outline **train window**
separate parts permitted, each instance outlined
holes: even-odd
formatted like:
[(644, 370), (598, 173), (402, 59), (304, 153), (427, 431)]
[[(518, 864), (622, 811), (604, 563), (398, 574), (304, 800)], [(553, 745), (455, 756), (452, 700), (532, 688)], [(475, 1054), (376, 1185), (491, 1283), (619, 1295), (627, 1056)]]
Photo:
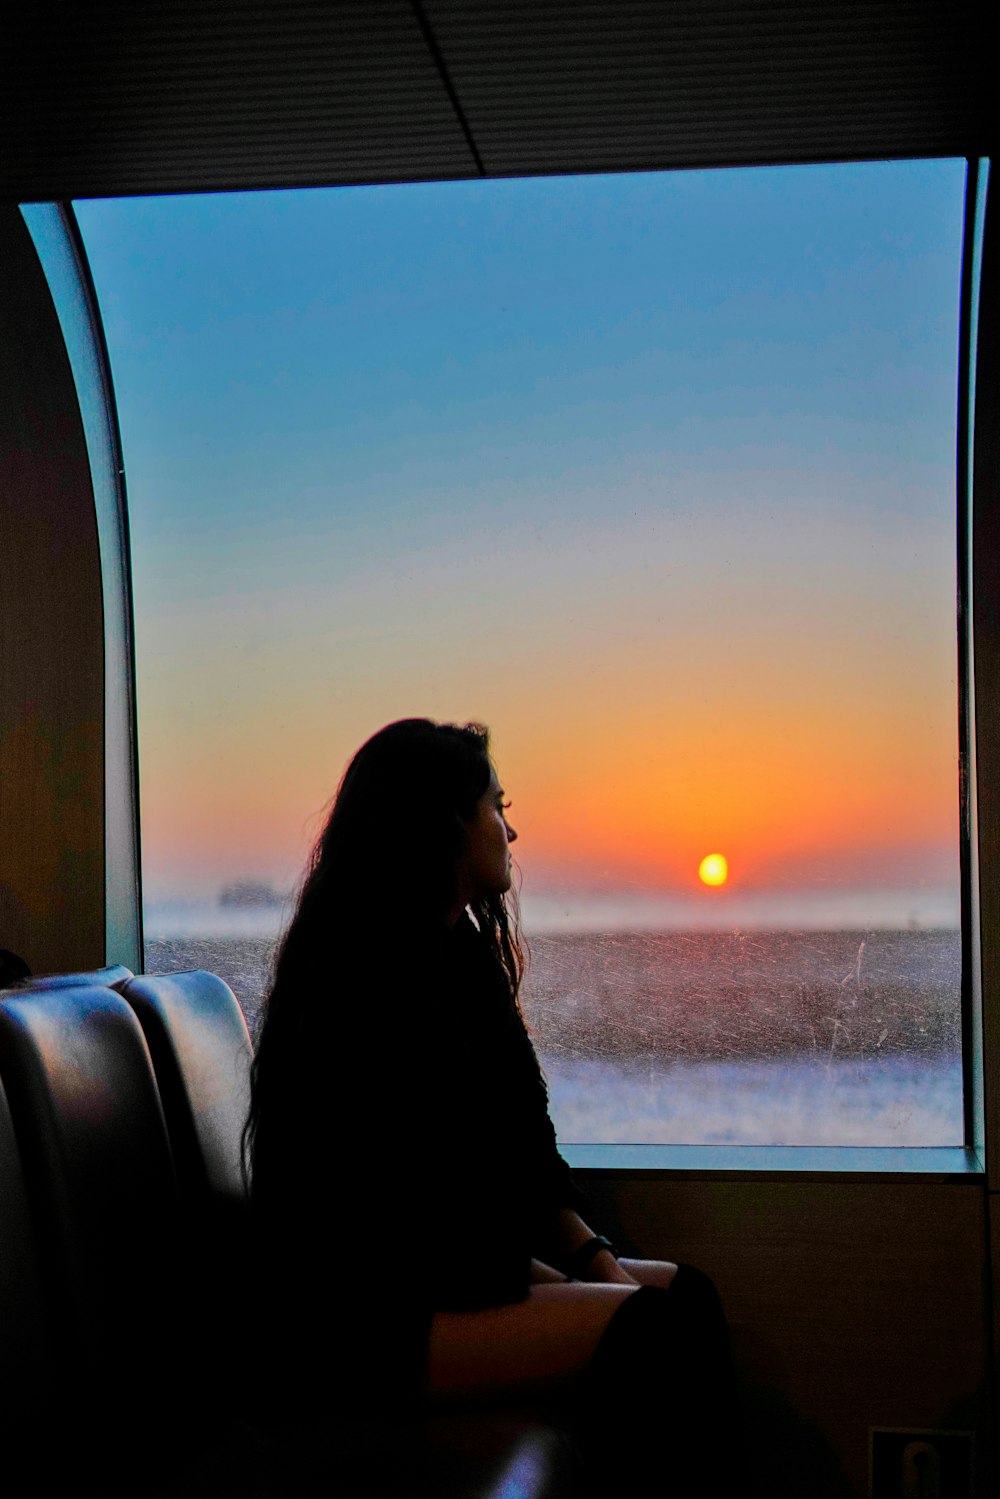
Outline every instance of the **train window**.
[(963, 1143), (955, 462), (964, 163), (929, 161), (80, 203), (77, 210), (102, 306), (120, 406), (134, 549), (147, 966), (207, 965), (228, 976), (252, 1015), (297, 872), (346, 757), (379, 724), (409, 714), (488, 722), (520, 832), (522, 918), (533, 956), (524, 1003), (545, 1067), (563, 1141), (954, 1146)]

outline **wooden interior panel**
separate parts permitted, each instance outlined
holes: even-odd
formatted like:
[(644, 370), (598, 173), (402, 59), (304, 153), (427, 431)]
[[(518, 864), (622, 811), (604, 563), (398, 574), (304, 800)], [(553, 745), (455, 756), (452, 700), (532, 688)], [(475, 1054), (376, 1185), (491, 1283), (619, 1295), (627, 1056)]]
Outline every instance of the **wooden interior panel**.
[(104, 960), (104, 652), (100, 560), (89, 463), (72, 375), (46, 281), (19, 211), (2, 206), (0, 213), (0, 482), (0, 532), (3, 560), (0, 591), (0, 945), (21, 955), (36, 973), (98, 966)]
[(580, 1177), (594, 1204), (594, 1221), (618, 1234), (631, 1250), (650, 1256), (692, 1262), (714, 1277), (727, 1310), (745, 1398), (749, 1466), (766, 1496), (866, 1495), (870, 1427), (916, 1429), (978, 1429), (985, 1451), (990, 1359), (990, 1331), (983, 1296), (986, 1261), (986, 1196), (981, 1180), (956, 1178), (810, 1179), (588, 1172)]

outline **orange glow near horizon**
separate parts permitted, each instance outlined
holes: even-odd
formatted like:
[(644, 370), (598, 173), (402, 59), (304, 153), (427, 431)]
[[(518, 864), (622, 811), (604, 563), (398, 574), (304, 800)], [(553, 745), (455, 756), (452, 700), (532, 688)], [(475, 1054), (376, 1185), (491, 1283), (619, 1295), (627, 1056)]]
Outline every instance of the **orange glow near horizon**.
[[(758, 514), (741, 501), (711, 518), (678, 521), (670, 532), (670, 586), (646, 575), (663, 539), (637, 522), (634, 534), (559, 532), (566, 548), (544, 567), (530, 537), (512, 528), (481, 554), (473, 536), (445, 575), (436, 553), (397, 570), (252, 599), (263, 620), (259, 647), (247, 648), (247, 599), (218, 604), (210, 625), (166, 614), (139, 664), (144, 856), (150, 888), (183, 889), (193, 878), (209, 889), (240, 877), (267, 878), (288, 887), (301, 870), (349, 758), (379, 726), (406, 716), (487, 723), (499, 776), (511, 798), (526, 890), (706, 893), (695, 873), (707, 850), (726, 849), (740, 892), (955, 884), (959, 835), (953, 587), (937, 532), (907, 533), (924, 570), (858, 569), (858, 537), (868, 533), (835, 516), (819, 548), (813, 519), (788, 503), (781, 533), (796, 565), (761, 552)], [(588, 574), (595, 551), (607, 565), (607, 589), (578, 610), (566, 582)], [(403, 831), (419, 867), (421, 837), (416, 796), (413, 827)], [(718, 601), (711, 617), (699, 612), (704, 595)], [(893, 556), (891, 526), (877, 557)], [(849, 578), (851, 609), (841, 606)]]
[[(502, 642), (508, 658), (487, 680), (479, 663), (498, 647), (485, 625), (468, 631), (449, 658), (436, 659), (433, 672), (402, 644), (380, 678), (355, 682), (345, 702), (338, 652), (295, 649), (250, 661), (210, 639), (189, 671), (147, 670), (140, 683), (147, 697), (172, 706), (142, 738), (144, 854), (154, 883), (182, 889), (193, 871), (209, 887), (248, 875), (289, 885), (301, 870), (347, 761), (372, 731), (394, 719), (414, 714), (490, 724), (494, 756), (520, 836), (515, 853), (529, 888), (690, 892), (706, 849), (725, 847), (743, 890), (937, 881), (958, 848), (957, 761), (949, 704), (954, 700), (953, 664), (942, 646), (921, 675), (884, 644), (880, 661), (866, 640), (806, 672), (788, 668), (762, 621), (748, 618), (742, 638), (697, 664), (662, 645), (659, 661), (646, 646), (612, 656), (594, 637), (585, 676), (577, 661), (538, 643), (533, 656), (512, 629)], [(419, 859), (420, 831), (414, 826), (414, 856)]]
[[(235, 725), (220, 715), (193, 736), (188, 725), (165, 721), (143, 747), (144, 839), (150, 873), (172, 887), (183, 887), (187, 869), (214, 886), (245, 875), (288, 883), (300, 872), (346, 762), (369, 733), (391, 719), (422, 711), (440, 719), (480, 719), (492, 724), (497, 769), (513, 801), (512, 815), (520, 835), (515, 854), (530, 888), (599, 888), (642, 891), (688, 891), (706, 850), (724, 846), (744, 889), (795, 889), (818, 885), (934, 879), (925, 851), (932, 850), (934, 869), (945, 866), (958, 845), (955, 753), (946, 726), (921, 736), (913, 732), (918, 706), (862, 724), (848, 705), (838, 719), (817, 704), (772, 701), (769, 723), (761, 713), (732, 716), (706, 754), (703, 738), (705, 716), (686, 711), (676, 684), (666, 684), (672, 711), (635, 712), (620, 678), (614, 710), (602, 721), (568, 702), (565, 691), (518, 701), (516, 672), (510, 684), (469, 692), (465, 683), (416, 703), (409, 693), (363, 702), (339, 719), (323, 691), (304, 693), (276, 714), (277, 683), (254, 713), (241, 713)], [(413, 852), (419, 862), (419, 800), (414, 809)]]

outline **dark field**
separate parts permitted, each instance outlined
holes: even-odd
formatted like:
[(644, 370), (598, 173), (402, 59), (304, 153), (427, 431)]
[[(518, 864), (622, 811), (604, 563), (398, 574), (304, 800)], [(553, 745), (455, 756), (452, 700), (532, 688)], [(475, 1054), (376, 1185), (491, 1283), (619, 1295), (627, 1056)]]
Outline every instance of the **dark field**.
[(654, 1055), (665, 1060), (761, 1059), (796, 1055), (864, 1058), (892, 1054), (936, 1054), (960, 1051), (961, 950), (958, 932), (760, 933), (681, 933), (537, 938), (532, 945), (532, 967), (525, 1008), (539, 1050), (550, 1055), (640, 1057)]
[[(961, 939), (957, 931), (857, 932), (638, 933), (534, 937), (523, 1005), (538, 1051), (549, 1058), (672, 1062), (804, 1057), (865, 1060), (889, 1056), (939, 1057), (960, 1052)], [(146, 943), (146, 968), (152, 973), (203, 966), (219, 974), (234, 989), (254, 1029), (274, 944), (270, 938), (155, 939)]]

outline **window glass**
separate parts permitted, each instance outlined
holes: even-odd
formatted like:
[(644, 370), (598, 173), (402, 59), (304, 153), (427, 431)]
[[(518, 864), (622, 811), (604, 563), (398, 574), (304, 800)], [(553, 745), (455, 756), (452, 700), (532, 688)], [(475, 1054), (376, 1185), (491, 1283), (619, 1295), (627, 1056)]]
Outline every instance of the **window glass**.
[(954, 457), (963, 163), (934, 161), (82, 203), (77, 208), (103, 309), (120, 407), (133, 530), (148, 967), (208, 966), (228, 977), (252, 1016), (297, 875), (346, 760), (375, 727), (408, 714), (488, 722), (519, 837), (523, 922), (533, 954), (525, 1000), (563, 1140), (954, 1145), (962, 1142)]

